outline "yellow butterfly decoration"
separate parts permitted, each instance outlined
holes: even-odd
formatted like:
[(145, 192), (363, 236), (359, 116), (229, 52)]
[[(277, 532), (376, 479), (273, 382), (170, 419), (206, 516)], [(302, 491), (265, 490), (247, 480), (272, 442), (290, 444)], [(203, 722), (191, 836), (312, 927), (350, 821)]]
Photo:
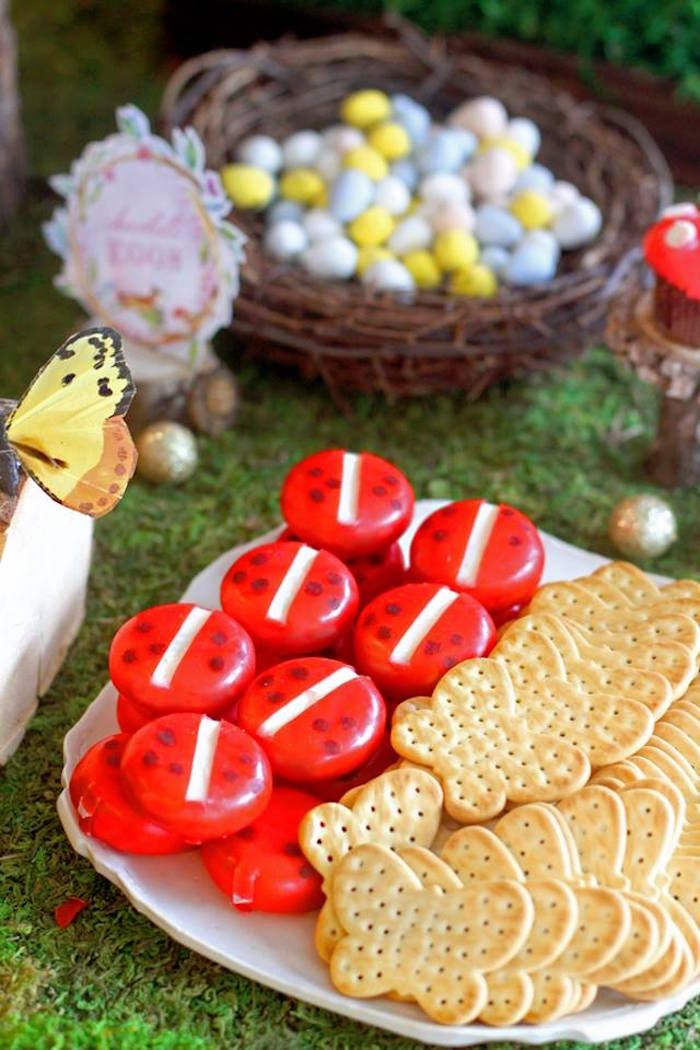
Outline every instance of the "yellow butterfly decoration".
[(121, 498), (135, 469), (137, 453), (124, 418), (134, 395), (135, 387), (123, 354), (121, 336), (108, 326), (84, 330), (70, 337), (53, 355), (35, 377), (26, 392), (4, 422), (5, 437), (25, 470), (50, 497), (68, 507), (93, 517), (99, 517), (109, 512)]

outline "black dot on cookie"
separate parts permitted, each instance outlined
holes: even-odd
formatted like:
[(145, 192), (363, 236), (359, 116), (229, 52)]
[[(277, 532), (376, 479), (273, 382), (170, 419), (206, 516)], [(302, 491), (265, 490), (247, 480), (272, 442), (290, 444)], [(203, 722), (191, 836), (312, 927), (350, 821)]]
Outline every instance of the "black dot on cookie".
[(289, 856), (295, 857), (303, 855), (300, 847), (298, 843), (294, 841), (289, 841), (283, 845), (282, 849), (283, 853)]
[(319, 503), (323, 502), (325, 498), (322, 490), (317, 488), (309, 490), (309, 497), (312, 502)]
[(299, 870), (299, 874), (302, 878), (306, 879), (312, 877), (315, 873), (313, 868), (307, 863), (305, 863), (300, 866)]
[(152, 767), (158, 764), (158, 756), (156, 752), (152, 750), (148, 750), (143, 754), (142, 759), (142, 764), (147, 767)]
[[(223, 778), (228, 782), (235, 782), (238, 778), (238, 773), (234, 770), (228, 769), (223, 772)], [(249, 830), (248, 828), (243, 830)]]
[(156, 642), (152, 643), (148, 646), (148, 651), (154, 655), (161, 655), (165, 652), (166, 648), (165, 644)]
[(397, 511), (403, 510), (403, 505), (401, 500), (397, 499), (391, 499), (390, 504), (391, 508)]
[(137, 661), (138, 657), (136, 651), (133, 649), (128, 649), (124, 651), (122, 658), (123, 662), (129, 664)]
[(372, 491), (374, 495), (381, 497), (385, 496), (387, 493), (387, 488), (382, 485), (376, 485), (372, 487)]
[(440, 651), (441, 647), (441, 643), (436, 641), (431, 641), (426, 642), (423, 648), (424, 653), (427, 655), (434, 655)]
[(341, 727), (345, 729), (351, 729), (355, 727), (357, 723), (355, 719), (349, 716), (343, 716), (340, 721)]
[(463, 644), (464, 640), (463, 636), (458, 633), (453, 633), (450, 637), (450, 643), (455, 646), (459, 646)]
[(339, 597), (334, 596), (328, 599), (327, 604), (327, 608), (331, 611), (335, 611), (340, 607), (342, 603)]
[(209, 637), (212, 643), (217, 646), (221, 646), (225, 644), (227, 640), (227, 635), (222, 631), (216, 631)]
[(289, 672), (290, 676), (291, 677), (296, 680), (304, 680), (308, 678), (309, 672), (307, 668), (303, 666), (293, 667)]
[(280, 691), (275, 691), (267, 695), (267, 700), (271, 703), (279, 703), (285, 700), (285, 694)]
[(138, 633), (146, 634), (150, 632), (153, 628), (153, 623), (148, 620), (143, 620), (136, 624), (135, 628)]
[(316, 478), (322, 477), (323, 473), (323, 469), (318, 466), (314, 466), (316, 467), (309, 468), (307, 472), (308, 476)]
[(437, 542), (441, 542), (448, 538), (448, 531), (444, 529), (438, 529), (433, 532), (432, 536), (433, 540)]
[(241, 765), (248, 767), (252, 766), (254, 761), (252, 756), (246, 752), (242, 752), (239, 756), (239, 761)]
[(258, 577), (252, 581), (251, 586), (254, 592), (260, 593), (266, 590), (269, 586), (269, 582), (266, 578)]
[(306, 584), (304, 589), (307, 594), (314, 596), (318, 596), (323, 592), (323, 588), (321, 584), (317, 581), (312, 580)]
[(392, 630), (387, 626), (383, 625), (378, 628), (376, 633), (376, 637), (381, 640), (386, 640), (392, 638)]
[(171, 762), (168, 767), (168, 771), (176, 775), (182, 775), (184, 772), (184, 767), (182, 763), (178, 762)]
[(334, 755), (340, 753), (340, 746), (338, 742), (332, 739), (328, 739), (324, 741), (323, 747), (325, 752), (330, 755)]
[(247, 578), (247, 573), (243, 570), (236, 570), (232, 576), (232, 580), (235, 584), (239, 584), (244, 582)]
[(522, 544), (522, 540), (519, 536), (515, 535), (511, 535), (508, 541), (510, 546), (518, 546)]
[(327, 488), (331, 490), (335, 490), (340, 489), (341, 483), (339, 479), (335, 477), (331, 477), (326, 480), (325, 484)]
[(342, 582), (342, 577), (340, 573), (334, 572), (329, 572), (326, 576), (327, 582), (333, 586), (339, 586)]
[(326, 732), (329, 730), (330, 726), (329, 722), (325, 719), (321, 718), (315, 718), (312, 722), (312, 728), (316, 731), (322, 732)]
[(175, 734), (171, 728), (164, 728), (157, 733), (157, 738), (159, 742), (168, 747), (174, 746), (176, 741)]
[(121, 762), (120, 755), (117, 753), (106, 755), (106, 762), (108, 766), (115, 768), (119, 768)]
[(389, 603), (385, 606), (385, 610), (387, 614), (392, 616), (396, 616), (400, 615), (401, 611), (401, 605), (397, 603), (393, 602)]
[(209, 664), (210, 669), (214, 671), (219, 671), (224, 668), (225, 664), (224, 658), (220, 656), (216, 656), (210, 659)]
[(268, 559), (268, 555), (263, 552), (257, 552), (253, 554), (250, 560), (253, 565), (262, 565), (267, 563)]

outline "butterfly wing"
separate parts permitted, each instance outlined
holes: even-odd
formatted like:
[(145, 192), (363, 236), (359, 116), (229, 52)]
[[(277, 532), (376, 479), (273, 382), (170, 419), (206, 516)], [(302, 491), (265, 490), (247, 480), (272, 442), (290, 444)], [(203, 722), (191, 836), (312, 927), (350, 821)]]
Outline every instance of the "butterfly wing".
[(107, 513), (122, 496), (135, 467), (136, 451), (123, 417), (133, 399), (134, 385), (122, 352), (120, 335), (111, 328), (92, 328), (74, 335), (53, 355), (32, 382), (6, 423), (6, 435), (28, 474), (54, 499), (73, 509), (97, 517)]

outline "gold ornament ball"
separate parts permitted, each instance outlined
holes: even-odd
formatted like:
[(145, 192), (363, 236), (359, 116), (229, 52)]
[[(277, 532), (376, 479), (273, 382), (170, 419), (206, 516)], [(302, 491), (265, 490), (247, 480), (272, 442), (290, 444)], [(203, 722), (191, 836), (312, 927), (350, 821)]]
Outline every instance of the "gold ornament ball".
[(640, 494), (621, 500), (612, 512), (608, 527), (609, 538), (622, 555), (635, 559), (655, 558), (665, 553), (677, 538), (677, 524), (673, 509), (664, 500), (649, 494)]
[(163, 421), (150, 424), (141, 432), (136, 440), (138, 454), (137, 469), (139, 476), (155, 484), (179, 484), (187, 480), (197, 468), (198, 458), (196, 440), (192, 432), (186, 427), (176, 422)]

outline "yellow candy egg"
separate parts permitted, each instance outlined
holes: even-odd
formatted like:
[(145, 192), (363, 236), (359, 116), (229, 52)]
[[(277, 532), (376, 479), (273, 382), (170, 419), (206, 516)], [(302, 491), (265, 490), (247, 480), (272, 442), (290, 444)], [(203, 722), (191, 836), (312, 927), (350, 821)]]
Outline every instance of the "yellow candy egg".
[(314, 170), (310, 168), (294, 168), (284, 173), (280, 181), (280, 194), (286, 199), (305, 205), (315, 205), (322, 206), (322, 197), (325, 189), (325, 185), (320, 175)]
[(425, 290), (433, 290), (441, 284), (441, 272), (432, 254), (426, 250), (419, 249), (409, 252), (402, 258), (402, 262), (411, 274), (418, 288)]
[(470, 267), (455, 271), (450, 280), (449, 289), (452, 293), (472, 297), (489, 297), (495, 295), (498, 289), (498, 281), (493, 271), (488, 266), (477, 264)]
[(433, 250), (436, 262), (440, 268), (448, 272), (468, 268), (476, 262), (479, 252), (478, 243), (475, 237), (466, 231), (453, 229), (439, 233), (435, 239), (433, 246)]
[(263, 169), (240, 163), (226, 165), (221, 171), (221, 177), (224, 188), (236, 207), (246, 210), (258, 210), (266, 207), (274, 195), (275, 184), (271, 175)]
[(482, 153), (486, 152), (490, 149), (496, 147), (506, 150), (515, 160), (518, 171), (523, 170), (532, 163), (532, 156), (526, 148), (519, 142), (511, 138), (503, 136), (494, 139), (484, 140), (480, 145), (477, 152)]
[(543, 228), (549, 225), (553, 217), (551, 205), (547, 197), (534, 190), (524, 190), (511, 200), (510, 209), (511, 213), (519, 220), (523, 227), (530, 230)]
[(355, 92), (344, 99), (341, 108), (341, 117), (347, 123), (360, 128), (365, 128), (385, 119), (391, 114), (391, 104), (387, 95), (381, 91), (370, 89)]
[(412, 144), (409, 136), (405, 129), (398, 123), (388, 121), (379, 124), (372, 128), (368, 135), (368, 143), (389, 161), (397, 160), (406, 156), (411, 152)]
[(365, 247), (379, 245), (386, 241), (393, 231), (395, 224), (394, 219), (386, 209), (374, 206), (367, 209), (354, 219), (348, 226), (348, 234), (359, 247)]
[(376, 262), (395, 259), (395, 255), (386, 248), (378, 246), (366, 246), (359, 249), (356, 268), (356, 273), (361, 277), (365, 271), (375, 264)]
[(388, 173), (388, 166), (386, 160), (376, 149), (368, 145), (356, 147), (346, 152), (343, 156), (343, 164), (345, 168), (360, 170), (374, 181), (378, 181), (386, 177)]

